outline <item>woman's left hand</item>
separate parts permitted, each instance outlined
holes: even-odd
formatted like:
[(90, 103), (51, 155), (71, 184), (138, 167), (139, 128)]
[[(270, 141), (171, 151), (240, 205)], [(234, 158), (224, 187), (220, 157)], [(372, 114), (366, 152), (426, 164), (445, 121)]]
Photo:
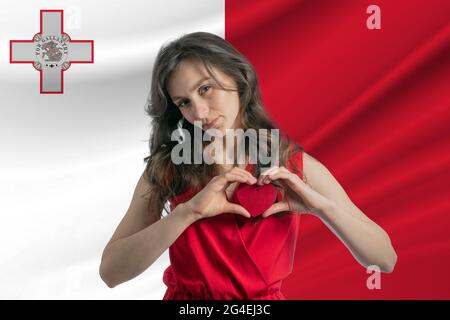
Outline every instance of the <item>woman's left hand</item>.
[(262, 214), (263, 218), (279, 212), (288, 211), (309, 213), (314, 215), (320, 217), (325, 209), (326, 208), (331, 206), (333, 202), (313, 189), (296, 174), (283, 167), (275, 167), (277, 166), (271, 168), (257, 179), (259, 184), (266, 184), (274, 181), (278, 181), (283, 186), (282, 195), (283, 200), (274, 204)]

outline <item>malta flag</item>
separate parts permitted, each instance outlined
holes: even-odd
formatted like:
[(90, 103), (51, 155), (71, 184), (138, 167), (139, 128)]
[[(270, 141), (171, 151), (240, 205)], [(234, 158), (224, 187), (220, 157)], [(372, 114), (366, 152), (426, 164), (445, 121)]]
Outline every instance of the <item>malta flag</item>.
[[(103, 284), (98, 272), (102, 250), (128, 208), (136, 183), (144, 168), (143, 158), (148, 155), (149, 119), (144, 112), (155, 55), (163, 44), (186, 33), (198, 31), (212, 32), (226, 39), (251, 61), (257, 72), (265, 106), (275, 123), (330, 170), (356, 205), (389, 234), (399, 258), (393, 273), (376, 275), (361, 266), (344, 245), (320, 219), (306, 215), (302, 216), (292, 275), (283, 282), (282, 290), (287, 299), (450, 299), (450, 293), (450, 151), (450, 0), (359, 0), (355, 1), (301, 0), (249, 0), (67, 1), (8, 1), (0, 11), (0, 269), (0, 299), (161, 299), (166, 289), (161, 277), (170, 262), (167, 251), (149, 268), (137, 277), (112, 289)], [(35, 62), (36, 48), (30, 45), (39, 31), (62, 30), (71, 37), (65, 43), (73, 63), (47, 68)], [(59, 53), (50, 45), (41, 49), (54, 56)]]

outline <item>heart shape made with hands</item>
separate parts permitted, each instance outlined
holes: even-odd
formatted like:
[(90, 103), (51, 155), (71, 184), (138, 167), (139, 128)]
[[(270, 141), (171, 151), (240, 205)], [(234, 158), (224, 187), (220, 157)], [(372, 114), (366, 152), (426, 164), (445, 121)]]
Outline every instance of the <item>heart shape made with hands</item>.
[(241, 205), (250, 213), (252, 217), (257, 217), (263, 213), (274, 204), (277, 199), (277, 190), (274, 185), (270, 184), (258, 185), (257, 184), (251, 185), (244, 183), (240, 183), (237, 187), (234, 193), (233, 198), (233, 202), (237, 202)]

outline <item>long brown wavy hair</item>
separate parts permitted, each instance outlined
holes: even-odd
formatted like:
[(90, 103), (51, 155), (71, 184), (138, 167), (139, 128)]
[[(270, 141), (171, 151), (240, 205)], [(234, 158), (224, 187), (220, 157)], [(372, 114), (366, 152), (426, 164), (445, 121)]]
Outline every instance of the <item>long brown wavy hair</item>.
[[(183, 117), (179, 109), (172, 101), (166, 88), (166, 83), (172, 72), (179, 63), (185, 59), (199, 59), (203, 64), (210, 75), (216, 82), (221, 90), (234, 90), (224, 87), (217, 79), (212, 72), (211, 67), (217, 68), (233, 79), (237, 85), (240, 104), (238, 116), (241, 120), (241, 127), (244, 131), (249, 128), (258, 129), (276, 129), (264, 110), (256, 73), (251, 63), (227, 41), (216, 35), (205, 31), (185, 34), (161, 47), (154, 62), (152, 74), (151, 87), (145, 111), (151, 118), (151, 130), (149, 142), (150, 154), (143, 159), (146, 164), (144, 177), (149, 181), (150, 187), (148, 191), (149, 213), (158, 214), (161, 219), (164, 210), (169, 213), (166, 205), (171, 198), (184, 192), (188, 186), (201, 187), (206, 185), (212, 177), (220, 174), (220, 169), (217, 164), (181, 164), (175, 165), (171, 160), (171, 152), (173, 147), (180, 142), (171, 140), (171, 134), (177, 127), (179, 120)], [(282, 133), (280, 137), (279, 150), (279, 166), (285, 166), (290, 153), (299, 151), (304, 149), (292, 141), (287, 135)], [(183, 121), (183, 127), (193, 136), (194, 126), (187, 121)], [(260, 174), (260, 166), (259, 161), (256, 165), (256, 177)], [(248, 157), (249, 152), (246, 147), (245, 153)], [(299, 172), (294, 163), (294, 171)], [(270, 146), (270, 135), (267, 139)], [(203, 148), (207, 145), (203, 142)]]

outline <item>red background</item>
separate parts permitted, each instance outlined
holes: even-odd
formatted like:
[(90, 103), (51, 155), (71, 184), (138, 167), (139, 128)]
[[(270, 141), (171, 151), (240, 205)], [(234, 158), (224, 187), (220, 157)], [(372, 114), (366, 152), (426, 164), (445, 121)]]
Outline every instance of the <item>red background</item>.
[[(450, 0), (370, 1), (226, 0), (226, 38), (253, 63), (258, 74), (265, 105), (277, 125), (293, 137), (306, 151), (325, 165), (339, 181), (355, 204), (368, 216), (387, 231), (398, 254), (398, 260), (394, 273), (381, 275), (381, 290), (370, 290), (366, 288), (367, 273), (346, 248), (319, 219), (306, 215), (302, 217), (294, 271), (283, 285), (283, 293), (291, 299), (450, 299), (450, 197), (448, 188), (450, 175), (450, 18)], [(376, 3), (381, 9), (381, 30), (369, 30), (366, 26), (366, 7)]]

